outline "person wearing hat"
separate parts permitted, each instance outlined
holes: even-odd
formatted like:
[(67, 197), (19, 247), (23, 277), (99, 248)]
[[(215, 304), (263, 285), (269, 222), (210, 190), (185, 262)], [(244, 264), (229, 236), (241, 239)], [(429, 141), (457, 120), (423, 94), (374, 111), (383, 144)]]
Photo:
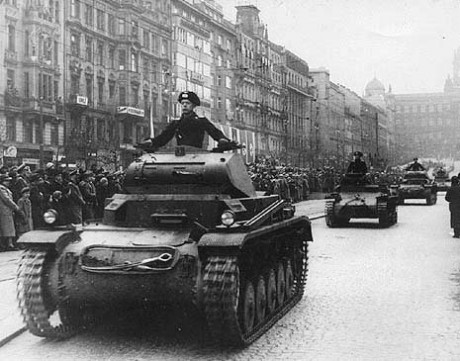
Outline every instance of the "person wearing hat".
[(24, 187), (21, 191), (21, 196), (17, 203), (19, 208), (18, 216), (16, 218), (16, 231), (18, 237), (23, 234), (33, 229), (32, 208), (30, 197), (30, 187)]
[(460, 182), (458, 176), (453, 176), (451, 179), (451, 187), (447, 191), (445, 197), (445, 201), (449, 202), (450, 220), (450, 224), (454, 231), (453, 238), (460, 238)]
[(369, 171), (368, 170), (366, 163), (362, 160), (363, 153), (359, 151), (355, 151), (353, 155), (354, 156), (354, 160), (350, 162), (350, 163), (347, 169), (347, 173), (352, 173), (365, 174)]
[(178, 101), (182, 107), (182, 115), (179, 120), (175, 120), (168, 124), (164, 131), (154, 138), (151, 138), (140, 144), (143, 149), (157, 149), (165, 145), (175, 136), (178, 145), (185, 145), (202, 148), (205, 133), (208, 133), (220, 146), (231, 141), (205, 117), (200, 117), (195, 113), (194, 109), (200, 105), (200, 99), (194, 92), (186, 91), (179, 94)]
[(85, 204), (83, 208), (83, 221), (89, 220), (95, 218), (95, 208), (97, 204), (96, 190), (93, 179), (93, 172), (87, 171), (83, 173), (81, 181), (78, 185)]
[(14, 213), (19, 212), (19, 208), (17, 204), (13, 201), (13, 196), (9, 186), (12, 179), (6, 174), (0, 174), (0, 248), (3, 250), (15, 250), (14, 240), (16, 236), (16, 233), (14, 221)]
[(424, 171), (426, 170), (424, 166), (418, 162), (418, 158), (414, 158), (412, 163), (404, 170), (409, 171)]

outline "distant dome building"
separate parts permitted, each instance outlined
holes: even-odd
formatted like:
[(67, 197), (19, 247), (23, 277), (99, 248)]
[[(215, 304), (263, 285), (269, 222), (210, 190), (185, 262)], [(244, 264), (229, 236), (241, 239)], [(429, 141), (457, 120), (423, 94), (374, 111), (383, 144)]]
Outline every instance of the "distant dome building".
[(385, 88), (383, 84), (375, 77), (366, 85), (365, 90), (365, 97), (384, 96), (385, 94)]

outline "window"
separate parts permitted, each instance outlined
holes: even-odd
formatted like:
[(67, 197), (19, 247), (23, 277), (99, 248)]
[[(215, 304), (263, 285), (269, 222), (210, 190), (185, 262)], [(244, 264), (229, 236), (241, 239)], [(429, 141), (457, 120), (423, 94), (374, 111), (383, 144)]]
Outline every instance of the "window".
[(139, 103), (139, 91), (138, 86), (133, 86), (132, 89), (132, 105), (136, 107), (138, 107)]
[(150, 33), (147, 29), (143, 29), (143, 45), (146, 50), (150, 50)]
[(53, 93), (54, 91), (53, 98), (55, 102), (59, 97), (59, 83), (56, 79), (53, 83)]
[(132, 123), (130, 122), (125, 122), (123, 125), (123, 143), (131, 143), (132, 141)]
[(102, 10), (98, 9), (97, 10), (97, 17), (96, 21), (97, 25), (97, 29), (100, 30), (105, 31), (105, 14)]
[(87, 36), (85, 38), (86, 47), (85, 56), (85, 60), (91, 62), (92, 62), (93, 54), (92, 45), (93, 47), (93, 42), (91, 37)]
[(138, 62), (138, 55), (134, 51), (132, 52), (131, 53), (131, 71), (137, 72), (139, 71)]
[(109, 14), (108, 17), (108, 31), (109, 35), (115, 35), (115, 17), (113, 15)]
[(223, 41), (223, 39), (221, 35), (218, 35), (218, 45), (222, 45)]
[(9, 25), (8, 28), (8, 50), (13, 51), (15, 51), (15, 28), (13, 25)]
[(29, 56), (30, 54), (30, 35), (29, 31), (25, 31), (24, 48), (24, 54), (25, 56)]
[(24, 120), (23, 123), (23, 141), (26, 143), (33, 143), (33, 122), (29, 120)]
[(232, 87), (232, 79), (228, 76), (226, 76), (226, 87), (229, 89), (233, 88)]
[(115, 47), (110, 45), (108, 55), (110, 63), (110, 68), (114, 69), (115, 67)]
[(111, 80), (109, 80), (109, 98), (112, 99), (114, 97), (115, 93), (115, 81)]
[(80, 55), (80, 36), (76, 34), (72, 34), (71, 37), (71, 55), (74, 56), (79, 57)]
[(98, 41), (97, 50), (98, 63), (99, 65), (103, 65), (104, 63), (104, 43), (102, 41)]
[(219, 74), (217, 77), (217, 86), (221, 86), (222, 84), (222, 78)]
[(228, 38), (226, 41), (226, 49), (229, 51), (231, 51), (231, 42)]
[(85, 7), (85, 24), (90, 27), (92, 27), (94, 22), (94, 10), (92, 6), (87, 4)]
[(6, 120), (6, 139), (12, 141), (16, 141), (16, 123), (14, 118), (7, 117)]
[(120, 49), (119, 52), (119, 70), (125, 70), (126, 66), (126, 51), (124, 49)]
[(60, 3), (59, 1), (55, 1), (55, 22), (59, 23), (60, 11)]
[(86, 95), (88, 99), (88, 102), (92, 102), (91, 101), (93, 97), (93, 77), (90, 75), (89, 74), (86, 78)]
[(30, 80), (29, 76), (30, 76), (28, 72), (24, 72), (24, 96), (25, 98), (29, 98), (30, 96)]
[(121, 35), (126, 35), (126, 23), (124, 19), (120, 18), (118, 20), (118, 34)]
[(100, 140), (105, 140), (105, 120), (103, 119), (97, 119), (97, 130), (96, 128), (97, 135), (97, 139)]
[(15, 86), (15, 75), (14, 70), (10, 69), (8, 69), (7, 72), (7, 87), (11, 92)]
[(218, 55), (217, 58), (217, 66), (222, 67), (222, 56)]
[(79, 78), (76, 76), (71, 76), (71, 94), (79, 94)]
[(131, 28), (131, 37), (136, 40), (138, 39), (138, 23), (136, 21), (132, 21)]
[(71, 4), (70, 13), (71, 17), (76, 18), (80, 18), (80, 1), (78, 0), (71, 0)]
[(222, 109), (222, 101), (221, 97), (218, 97), (217, 100), (217, 107), (218, 109)]
[(122, 105), (126, 105), (126, 88), (121, 86), (119, 88), (119, 104)]
[(168, 44), (167, 40), (163, 39), (162, 40), (162, 44), (161, 53), (163, 57), (166, 57), (168, 54)]
[(53, 46), (54, 52), (54, 64), (57, 65), (58, 65), (59, 61), (59, 50), (58, 43), (59, 45), (58, 41), (54, 41), (54, 48)]
[(104, 79), (100, 78), (98, 78), (98, 104), (102, 104), (104, 99)]
[(53, 96), (52, 89), (52, 77), (49, 75), (45, 74), (41, 73), (43, 74), (39, 74), (39, 97), (47, 101), (52, 101)]
[(58, 145), (59, 139), (59, 130), (58, 123), (51, 123), (50, 126), (50, 141), (51, 145)]

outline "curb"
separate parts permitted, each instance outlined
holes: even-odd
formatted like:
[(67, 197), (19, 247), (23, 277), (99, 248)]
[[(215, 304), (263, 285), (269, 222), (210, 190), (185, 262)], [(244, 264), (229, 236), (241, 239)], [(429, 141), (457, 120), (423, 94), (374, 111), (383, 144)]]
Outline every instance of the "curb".
[(21, 327), (21, 328), (17, 330), (6, 336), (0, 340), (0, 347), (2, 347), (9, 342), (23, 333), (28, 329), (25, 327)]
[(318, 214), (309, 216), (307, 217), (311, 220), (314, 220), (322, 218), (326, 217), (325, 216), (325, 214)]

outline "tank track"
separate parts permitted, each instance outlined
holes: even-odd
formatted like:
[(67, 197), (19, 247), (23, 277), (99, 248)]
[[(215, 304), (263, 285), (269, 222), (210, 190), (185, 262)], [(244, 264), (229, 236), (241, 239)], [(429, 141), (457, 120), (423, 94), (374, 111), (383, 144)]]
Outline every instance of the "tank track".
[[(238, 264), (238, 257), (221, 255), (208, 257), (205, 267), (204, 279), (204, 309), (209, 328), (217, 341), (222, 344), (237, 346), (245, 346), (250, 344), (266, 332), (280, 319), (302, 299), (306, 283), (308, 268), (308, 245), (306, 240), (303, 242), (301, 251), (302, 257), (299, 273), (299, 277), (295, 280), (293, 288), (292, 296), (270, 314), (266, 314), (265, 318), (250, 331), (245, 335), (240, 324), (239, 304), (242, 300), (240, 297), (242, 276)], [(260, 275), (255, 275), (250, 279), (256, 279)]]
[[(60, 302), (62, 307), (58, 307), (46, 293), (45, 288), (49, 282), (46, 267), (48, 252), (47, 250), (33, 249), (26, 249), (22, 254), (18, 268), (17, 275), (17, 297), (21, 314), (27, 327), (32, 334), (41, 337), (60, 339), (71, 337), (81, 330), (82, 325), (74, 325), (68, 318), (69, 322), (61, 323), (55, 326), (50, 323), (50, 316), (58, 309), (65, 308), (66, 305), (65, 288), (59, 279), (58, 291)], [(67, 308), (68, 316), (73, 313)]]

